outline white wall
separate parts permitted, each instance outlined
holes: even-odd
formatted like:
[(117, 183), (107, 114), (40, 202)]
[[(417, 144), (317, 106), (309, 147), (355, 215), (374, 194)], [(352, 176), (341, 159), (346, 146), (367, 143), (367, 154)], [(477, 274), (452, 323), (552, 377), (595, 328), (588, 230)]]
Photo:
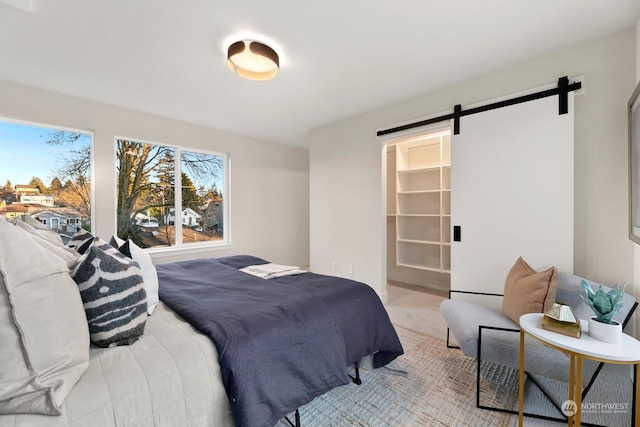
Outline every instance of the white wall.
[[(455, 104), (469, 105), (554, 82), (561, 76), (585, 76), (585, 94), (575, 99), (575, 229), (574, 272), (594, 280), (609, 283), (624, 283), (633, 279), (633, 246), (627, 236), (627, 166), (626, 103), (634, 87), (635, 35), (632, 29), (532, 61), (376, 110), (366, 114), (316, 129), (308, 135), (310, 153), (311, 269), (321, 273), (333, 273), (369, 283), (385, 299), (386, 293), (384, 254), (386, 237), (383, 232), (382, 197), (381, 144), (376, 139), (376, 130), (413, 119), (451, 111)], [(345, 267), (348, 263), (353, 265), (353, 276), (349, 276)], [(338, 267), (335, 272), (330, 269), (333, 259)]]
[(635, 27), (636, 35), (636, 46), (635, 44), (636, 50), (636, 82), (640, 81), (640, 17), (639, 17)]
[[(634, 244), (634, 283), (639, 285), (634, 287), (634, 295), (637, 300), (640, 299), (640, 245)], [(635, 29), (635, 81), (640, 83), (640, 18), (639, 16)], [(638, 337), (637, 331), (640, 331), (640, 317), (636, 311), (635, 318), (635, 329), (636, 333), (635, 336)]]
[(95, 233), (107, 239), (115, 232), (115, 160), (114, 135), (147, 141), (229, 153), (231, 162), (231, 182), (230, 201), (231, 207), (230, 218), (232, 247), (221, 250), (201, 250), (154, 254), (154, 261), (161, 262), (202, 256), (215, 257), (233, 254), (251, 254), (284, 264), (309, 265), (309, 196), (308, 151), (277, 144), (261, 141), (207, 128), (12, 84), (0, 81), (0, 117), (91, 131), (95, 133), (94, 169), (95, 191)]

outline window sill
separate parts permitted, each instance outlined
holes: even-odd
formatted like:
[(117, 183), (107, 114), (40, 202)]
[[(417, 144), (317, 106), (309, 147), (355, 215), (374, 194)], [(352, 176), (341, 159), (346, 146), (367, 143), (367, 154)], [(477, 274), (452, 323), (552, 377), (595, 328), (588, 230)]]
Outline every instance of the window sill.
[(214, 245), (208, 244), (194, 244), (196, 243), (178, 247), (173, 246), (169, 247), (155, 248), (151, 248), (145, 249), (152, 259), (154, 264), (158, 264), (191, 258), (212, 257), (212, 252), (224, 251), (229, 250), (233, 247), (231, 243), (218, 244)]

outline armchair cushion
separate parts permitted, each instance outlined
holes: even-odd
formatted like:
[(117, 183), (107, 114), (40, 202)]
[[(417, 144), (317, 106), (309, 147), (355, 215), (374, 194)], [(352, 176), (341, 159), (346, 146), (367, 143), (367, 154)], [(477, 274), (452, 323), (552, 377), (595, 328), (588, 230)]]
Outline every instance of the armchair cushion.
[[(441, 304), (440, 311), (446, 322), (452, 335), (466, 356), (478, 359), (479, 329), (482, 328), (482, 360), (517, 369), (519, 365), (519, 325), (504, 315), (500, 309), (463, 301), (448, 299)], [(568, 367), (569, 359), (565, 354), (548, 348), (534, 339), (526, 336), (525, 354), (525, 368), (527, 372), (538, 374), (568, 382)], [(589, 362), (585, 361), (583, 371), (592, 373), (595, 367), (587, 366)], [(494, 328), (512, 329), (514, 332), (492, 329)]]

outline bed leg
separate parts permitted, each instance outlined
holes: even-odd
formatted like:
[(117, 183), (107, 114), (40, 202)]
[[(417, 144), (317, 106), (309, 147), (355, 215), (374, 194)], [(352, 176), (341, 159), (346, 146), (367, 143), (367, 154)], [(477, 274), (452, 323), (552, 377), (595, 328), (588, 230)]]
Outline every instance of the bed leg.
[(359, 363), (356, 361), (354, 365), (355, 365), (355, 376), (353, 376), (349, 375), (349, 376), (352, 380), (354, 384), (359, 385), (362, 383), (359, 372)]

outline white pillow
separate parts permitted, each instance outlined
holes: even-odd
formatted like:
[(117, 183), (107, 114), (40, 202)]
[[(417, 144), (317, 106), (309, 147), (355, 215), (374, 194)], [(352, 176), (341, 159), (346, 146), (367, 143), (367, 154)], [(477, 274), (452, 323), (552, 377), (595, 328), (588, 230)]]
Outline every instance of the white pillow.
[(44, 224), (34, 218), (30, 215), (26, 215), (22, 218), (24, 222), (25, 222), (33, 227), (37, 229), (44, 230), (50, 230)]
[[(34, 227), (20, 220), (16, 225), (28, 232), (34, 241), (52, 254), (64, 260), (69, 270), (72, 270), (78, 262), (81, 256), (78, 252), (71, 248), (64, 245), (61, 240), (56, 242), (56, 239), (47, 237), (48, 230)], [(32, 221), (38, 222), (36, 221), (32, 219)]]
[[(159, 283), (155, 267), (149, 254), (129, 239), (129, 250), (131, 254), (131, 258), (139, 264), (144, 283), (144, 287), (147, 295), (147, 311), (148, 315), (152, 315), (159, 300)], [(110, 242), (111, 244), (120, 248), (127, 242), (114, 234)]]
[(52, 230), (44, 228), (35, 228), (31, 225), (26, 222), (18, 219), (15, 223), (18, 227), (22, 228), (31, 234), (39, 236), (55, 244), (63, 244), (62, 240), (59, 234)]
[(77, 286), (71, 278), (65, 262), (36, 243), (26, 231), (3, 220), (0, 223), (0, 344), (0, 414), (29, 413), (56, 415), (61, 413), (61, 406), (70, 391), (88, 367), (89, 359), (89, 336), (87, 322)]

